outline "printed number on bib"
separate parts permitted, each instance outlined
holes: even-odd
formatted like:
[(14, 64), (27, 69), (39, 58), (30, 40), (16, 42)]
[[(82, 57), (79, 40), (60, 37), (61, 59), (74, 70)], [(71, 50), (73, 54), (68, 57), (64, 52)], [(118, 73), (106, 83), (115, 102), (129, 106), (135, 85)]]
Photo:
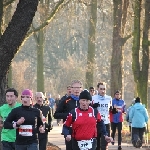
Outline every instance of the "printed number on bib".
[(92, 148), (93, 139), (89, 140), (85, 140), (77, 141), (78, 143), (78, 147), (79, 145), (80, 150), (87, 150)]
[(105, 114), (101, 114), (101, 117), (103, 121), (106, 121)]
[(32, 125), (20, 125), (19, 130), (19, 135), (26, 136), (32, 136), (33, 135), (32, 132)]

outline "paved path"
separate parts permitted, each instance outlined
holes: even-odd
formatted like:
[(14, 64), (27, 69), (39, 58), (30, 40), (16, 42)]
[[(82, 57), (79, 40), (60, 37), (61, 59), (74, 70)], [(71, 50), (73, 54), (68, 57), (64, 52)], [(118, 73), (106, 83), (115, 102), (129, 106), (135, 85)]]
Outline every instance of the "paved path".
[[(55, 145), (56, 145), (62, 149), (60, 150), (65, 150), (65, 145), (63, 135), (61, 135), (62, 126), (57, 126), (56, 121), (54, 121), (54, 126), (53, 130), (49, 133), (48, 138), (49, 136), (48, 140), (49, 142), (54, 144)], [(131, 144), (123, 143), (122, 144), (122, 149), (125, 150), (137, 150), (137, 148), (134, 148)], [(109, 144), (109, 150), (117, 150), (117, 145), (113, 145)], [(141, 150), (150, 150), (150, 149), (141, 148), (143, 149)]]

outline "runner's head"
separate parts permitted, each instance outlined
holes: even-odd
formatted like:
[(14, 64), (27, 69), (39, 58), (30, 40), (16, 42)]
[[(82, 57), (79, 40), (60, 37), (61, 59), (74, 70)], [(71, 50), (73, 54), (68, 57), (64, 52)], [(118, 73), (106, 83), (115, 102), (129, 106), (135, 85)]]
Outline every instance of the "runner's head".
[(119, 100), (121, 97), (121, 93), (118, 89), (114, 94), (115, 98)]
[(85, 90), (80, 93), (79, 98), (80, 108), (84, 110), (88, 109), (90, 102), (91, 100), (92, 102), (92, 98), (90, 94), (87, 90)]
[(22, 91), (21, 98), (23, 106), (29, 106), (33, 104), (32, 100), (33, 98), (33, 94), (31, 90), (27, 89), (26, 89)]
[(71, 83), (71, 93), (76, 96), (79, 96), (82, 90), (82, 82), (78, 80), (73, 80)]
[(43, 93), (41, 92), (37, 92), (36, 91), (35, 96), (36, 103), (40, 105), (41, 106), (42, 105), (44, 100), (45, 100), (45, 97)]
[(18, 92), (13, 88), (8, 88), (5, 93), (6, 97), (6, 101), (9, 106), (13, 106), (15, 103), (18, 97)]
[(101, 94), (99, 95), (104, 96), (106, 93), (106, 83), (104, 82), (99, 82), (97, 85), (98, 94)]
[(95, 91), (94, 87), (90, 87), (89, 90), (89, 91), (91, 95), (91, 96), (95, 95)]
[(68, 85), (67, 88), (67, 95), (70, 96), (71, 94), (71, 85)]

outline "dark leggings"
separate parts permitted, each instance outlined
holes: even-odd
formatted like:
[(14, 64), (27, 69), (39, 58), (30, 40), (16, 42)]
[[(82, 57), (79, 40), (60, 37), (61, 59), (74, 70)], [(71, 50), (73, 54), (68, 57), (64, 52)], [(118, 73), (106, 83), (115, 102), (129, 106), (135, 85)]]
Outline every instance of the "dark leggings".
[[(104, 136), (100, 133), (98, 133), (97, 136), (97, 146), (96, 150), (101, 150), (99, 149), (103, 150), (106, 150), (108, 145), (107, 141), (106, 141)], [(110, 136), (110, 124), (105, 124), (107, 133), (108, 133), (108, 136)]]
[(118, 146), (121, 145), (122, 139), (121, 133), (122, 129), (122, 122), (117, 123), (113, 123), (112, 121), (111, 125), (111, 129), (112, 131), (111, 136), (114, 140), (115, 139), (116, 127), (118, 130)]
[(134, 135), (138, 135), (138, 136), (143, 143), (143, 135), (145, 131), (145, 127), (141, 128), (132, 127), (132, 141), (134, 136)]

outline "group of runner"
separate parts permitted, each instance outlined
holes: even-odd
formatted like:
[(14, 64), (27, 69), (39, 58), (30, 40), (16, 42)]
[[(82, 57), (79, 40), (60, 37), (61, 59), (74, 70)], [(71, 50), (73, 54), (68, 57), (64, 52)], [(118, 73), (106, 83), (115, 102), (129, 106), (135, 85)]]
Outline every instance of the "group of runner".
[[(118, 89), (114, 94), (114, 98), (106, 94), (106, 83), (100, 81), (97, 85), (97, 94), (95, 94), (95, 89), (91, 87), (87, 90), (83, 90), (83, 85), (81, 81), (77, 80), (73, 80), (69, 86), (67, 86), (67, 93), (60, 101), (54, 114), (54, 119), (63, 119), (63, 125), (62, 134), (64, 135), (66, 147), (66, 150), (108, 150), (108, 143), (112, 143), (113, 146), (115, 142), (115, 137), (116, 129), (118, 129), (118, 150), (122, 150), (121, 144), (122, 140), (121, 132), (122, 130), (122, 124), (125, 112), (125, 102), (121, 98), (121, 94)], [(1, 136), (2, 146), (2, 150), (46, 150), (46, 147), (48, 139), (48, 133), (52, 128), (52, 123), (51, 110), (49, 106), (45, 106), (43, 102), (45, 98), (42, 92), (36, 92), (35, 95), (36, 104), (33, 106), (33, 94), (31, 90), (27, 89), (23, 90), (21, 94), (21, 104), (16, 101), (18, 97), (18, 92), (14, 88), (10, 88), (6, 90), (6, 101), (7, 103), (0, 107), (0, 115), (1, 119), (0, 126), (2, 129)], [(129, 118), (130, 122), (132, 122), (133, 111)], [(135, 102), (140, 103), (139, 98)], [(110, 133), (110, 128), (111, 130), (111, 136)], [(148, 122), (148, 115), (147, 120)]]
[(45, 98), (42, 92), (37, 92), (35, 95), (36, 104), (34, 106), (33, 103), (33, 94), (31, 90), (27, 89), (23, 90), (21, 94), (21, 104), (16, 101), (18, 97), (18, 93), (14, 88), (10, 88), (6, 90), (6, 101), (7, 103), (0, 107), (1, 127), (3, 127), (2, 129), (1, 136), (2, 146), (2, 150), (46, 150), (47, 140), (48, 136), (48, 132), (52, 129), (51, 122), (52, 120), (50, 108), (49, 106), (45, 106), (44, 107), (43, 102)]
[[(92, 87), (89, 88), (89, 91), (85, 90), (83, 90), (83, 86), (81, 81), (77, 80), (75, 80), (71, 82), (71, 95), (60, 101), (60, 102), (54, 114), (54, 118), (57, 119), (63, 119), (64, 124), (62, 133), (63, 133), (65, 139), (66, 149), (67, 150), (78, 150), (82, 149), (97, 150), (107, 150), (108, 148), (108, 144), (110, 141), (113, 145), (114, 143), (114, 139), (116, 128), (117, 127), (119, 127), (119, 134), (122, 128), (123, 115), (125, 107), (125, 103), (124, 101), (120, 99), (120, 92), (118, 91), (115, 92), (115, 100), (112, 101), (112, 100), (111, 96), (106, 95), (106, 83), (102, 82), (98, 83), (97, 86), (97, 90), (98, 94), (94, 94), (94, 88)], [(118, 136), (118, 150), (121, 150), (121, 138), (122, 137)], [(111, 124), (112, 134), (110, 138), (110, 122)], [(118, 96), (119, 93), (119, 98)]]

